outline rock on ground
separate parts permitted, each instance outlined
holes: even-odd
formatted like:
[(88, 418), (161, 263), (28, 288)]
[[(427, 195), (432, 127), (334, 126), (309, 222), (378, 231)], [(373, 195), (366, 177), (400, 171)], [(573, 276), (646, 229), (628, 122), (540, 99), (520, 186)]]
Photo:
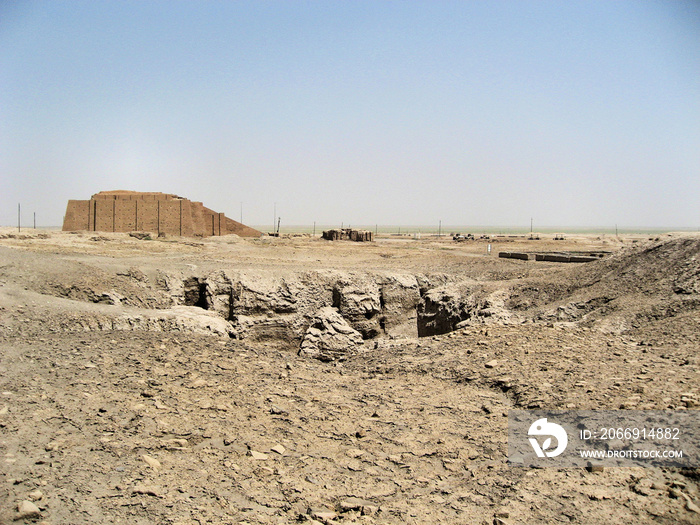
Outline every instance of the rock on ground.
[(332, 361), (348, 357), (354, 354), (363, 343), (362, 335), (350, 326), (336, 308), (330, 307), (323, 307), (313, 317), (301, 345), (300, 355), (314, 358), (324, 361)]

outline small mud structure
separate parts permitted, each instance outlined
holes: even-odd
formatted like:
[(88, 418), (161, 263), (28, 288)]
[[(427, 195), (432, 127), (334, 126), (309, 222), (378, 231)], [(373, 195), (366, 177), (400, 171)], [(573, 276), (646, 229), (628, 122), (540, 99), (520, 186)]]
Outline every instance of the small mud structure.
[(324, 239), (333, 241), (338, 240), (347, 240), (359, 242), (370, 242), (374, 240), (374, 235), (372, 231), (347, 228), (341, 229), (334, 229), (323, 231), (322, 238)]

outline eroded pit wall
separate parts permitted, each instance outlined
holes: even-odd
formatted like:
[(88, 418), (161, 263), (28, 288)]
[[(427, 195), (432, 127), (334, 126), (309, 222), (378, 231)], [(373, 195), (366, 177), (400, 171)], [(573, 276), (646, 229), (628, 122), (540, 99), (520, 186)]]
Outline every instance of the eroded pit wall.
[(176, 304), (200, 307), (215, 313), (232, 324), (236, 336), (243, 339), (287, 341), (291, 346), (298, 346), (304, 338), (311, 319), (323, 308), (332, 307), (365, 339), (380, 337), (417, 337), (417, 306), (420, 300), (420, 290), (415, 276), (402, 274), (369, 274), (328, 270), (293, 273), (282, 276), (272, 271), (242, 271), (220, 270), (204, 276), (197, 277), (162, 274), (158, 278), (159, 286), (171, 295)]
[[(254, 341), (269, 340), (298, 350), (306, 340), (307, 354), (330, 355), (343, 344), (339, 339), (367, 341), (384, 338), (403, 339), (430, 336), (458, 329), (463, 322), (505, 319), (503, 301), (483, 284), (446, 284), (444, 275), (416, 275), (387, 272), (352, 272), (337, 270), (294, 271), (280, 272), (272, 269), (222, 270), (206, 273), (186, 270), (167, 272), (156, 270), (155, 278), (147, 276), (135, 266), (112, 275), (95, 269), (84, 276), (78, 271), (73, 274), (75, 278), (53, 283), (43, 293), (89, 305), (107, 305), (108, 309), (77, 308), (82, 328), (89, 329), (92, 318), (102, 329), (121, 329), (123, 318), (163, 319), (185, 315), (199, 330), (211, 325), (211, 332)], [(167, 326), (159, 322), (141, 324), (129, 322), (131, 328)], [(114, 323), (104, 321), (114, 318)]]

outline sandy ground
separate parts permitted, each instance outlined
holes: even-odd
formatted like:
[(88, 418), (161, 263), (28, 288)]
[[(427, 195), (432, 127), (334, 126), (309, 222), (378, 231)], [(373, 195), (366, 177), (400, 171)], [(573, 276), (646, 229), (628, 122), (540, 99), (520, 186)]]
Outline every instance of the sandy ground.
[[(93, 524), (302, 523), (700, 523), (700, 470), (645, 468), (566, 469), (514, 467), (507, 463), (507, 415), (512, 409), (696, 409), (700, 400), (700, 236), (675, 234), (650, 237), (573, 236), (563, 241), (510, 238), (456, 243), (449, 239), (383, 237), (372, 243), (330, 242), (304, 237), (273, 239), (137, 239), (124, 234), (1, 229), (0, 246), (0, 523)], [(261, 310), (263, 331), (226, 333), (228, 320), (186, 302), (188, 296), (162, 284), (164, 275), (201, 279), (224, 269), (268, 282), (281, 278), (296, 284), (312, 271), (361, 279), (363, 275), (416, 275), (423, 298), (437, 290), (453, 291), (464, 321), (449, 331), (427, 337), (378, 335), (339, 361), (325, 362), (298, 355), (299, 341), (269, 329), (303, 310)], [(499, 259), (498, 251), (609, 251), (609, 257), (583, 265)], [(288, 300), (307, 296), (291, 286)], [(260, 300), (280, 302), (275, 290)], [(251, 311), (263, 309), (262, 302), (248, 305)]]

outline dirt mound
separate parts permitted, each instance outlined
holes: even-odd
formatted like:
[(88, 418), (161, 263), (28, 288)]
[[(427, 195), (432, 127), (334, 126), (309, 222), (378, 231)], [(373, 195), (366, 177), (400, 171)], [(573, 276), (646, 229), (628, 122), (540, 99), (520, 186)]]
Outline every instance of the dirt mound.
[(513, 287), (506, 305), (514, 311), (530, 311), (534, 320), (553, 322), (576, 322), (610, 331), (621, 331), (640, 327), (640, 320), (657, 320), (669, 318), (700, 309), (700, 236), (687, 236), (636, 244), (603, 260), (576, 267), (563, 268), (557, 278), (552, 279), (552, 274), (546, 279), (540, 277), (525, 279)]
[(700, 294), (700, 237), (694, 236), (652, 242), (624, 250), (597, 264), (589, 265), (579, 268), (580, 280), (587, 286), (600, 285), (613, 293), (621, 293), (642, 292), (655, 295), (686, 294)]
[(93, 264), (87, 264), (83, 262), (66, 260), (55, 256), (38, 258), (32, 253), (0, 247), (0, 253), (3, 263), (0, 267), (0, 281), (10, 281), (39, 294), (85, 302), (146, 308), (166, 308), (174, 304), (169, 296), (149, 285), (148, 278), (136, 266), (114, 272), (107, 271)]

